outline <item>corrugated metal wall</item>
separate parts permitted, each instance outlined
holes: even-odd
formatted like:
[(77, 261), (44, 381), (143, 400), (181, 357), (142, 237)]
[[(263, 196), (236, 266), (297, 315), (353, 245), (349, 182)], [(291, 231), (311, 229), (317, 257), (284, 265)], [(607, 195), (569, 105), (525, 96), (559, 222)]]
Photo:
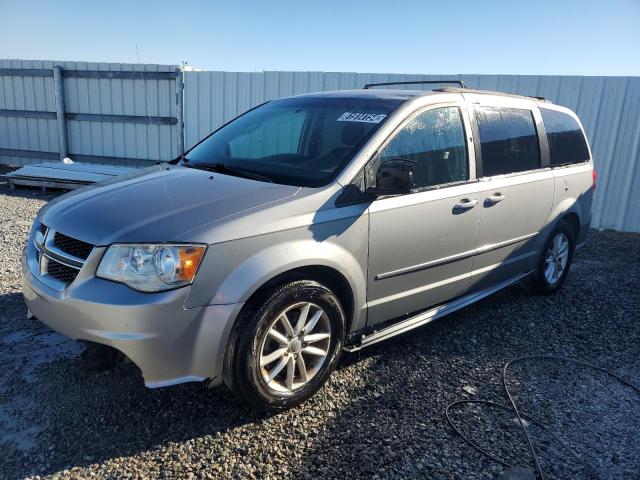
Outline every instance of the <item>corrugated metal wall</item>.
[[(361, 88), (365, 83), (453, 78), (463, 79), (470, 87), (544, 97), (575, 110), (583, 121), (592, 147), (599, 177), (595, 198), (593, 227), (640, 232), (640, 77), (524, 76), (504, 75), (418, 75), (315, 72), (185, 72), (184, 108), (185, 144), (187, 148), (225, 122), (252, 107), (267, 100), (312, 91)], [(146, 79), (64, 78), (66, 112), (115, 115), (178, 117), (175, 80)], [(175, 157), (179, 150), (177, 125), (161, 124), (68, 120), (69, 151), (73, 154), (118, 159), (119, 163), (140, 164), (140, 160), (167, 160)], [(58, 152), (56, 118), (30, 118), (0, 115), (0, 149)], [(52, 77), (0, 76), (0, 110), (57, 111)], [(0, 60), (0, 69), (51, 69), (55, 64), (71, 70), (140, 71), (141, 65), (75, 62)], [(0, 163), (20, 165), (42, 161), (36, 158), (0, 155)], [(142, 65), (144, 72), (174, 72), (176, 67), (167, 65)]]
[[(64, 78), (65, 110), (70, 113), (141, 116), (177, 117), (175, 79)], [(177, 155), (177, 125), (101, 121), (67, 120), (69, 150), (72, 154), (123, 159), (118, 163), (131, 164), (140, 164), (139, 160), (169, 160)], [(13, 117), (0, 115), (0, 148), (7, 149), (49, 152), (58, 152), (57, 127), (55, 119)], [(4, 76), (0, 74), (0, 110), (24, 110), (50, 112), (56, 112), (55, 95), (52, 77), (24, 76)], [(62, 66), (64, 70), (158, 72), (175, 72), (177, 67), (166, 65), (12, 60), (0, 60), (0, 69), (51, 69), (56, 65)], [(0, 163), (15, 165), (38, 163), (43, 159), (6, 155), (0, 157)]]
[[(58, 152), (58, 139), (56, 122), (55, 118), (45, 119), (0, 116), (0, 148), (23, 150)], [(0, 109), (15, 110), (26, 110), (56, 112), (53, 78), (48, 77), (18, 77), (0, 76)], [(48, 68), (41, 65), (48, 63), (52, 69), (52, 62), (48, 62), (13, 60), (0, 60), (0, 68)], [(34, 162), (38, 163), (43, 160), (19, 157), (0, 156), (0, 163), (12, 165), (21, 165)]]
[(527, 76), (507, 75), (419, 75), (304, 72), (265, 72), (247, 73), (225, 72), (185, 72), (184, 116), (185, 120), (185, 145), (187, 149), (220, 125), (255, 105), (271, 99), (313, 91), (360, 88), (366, 83), (394, 81), (429, 80), (446, 78), (463, 79), (469, 87), (528, 95), (542, 96), (558, 104), (566, 106), (576, 111), (583, 123), (591, 144), (599, 177), (594, 203), (593, 227), (610, 228), (623, 231), (640, 232), (640, 77)]

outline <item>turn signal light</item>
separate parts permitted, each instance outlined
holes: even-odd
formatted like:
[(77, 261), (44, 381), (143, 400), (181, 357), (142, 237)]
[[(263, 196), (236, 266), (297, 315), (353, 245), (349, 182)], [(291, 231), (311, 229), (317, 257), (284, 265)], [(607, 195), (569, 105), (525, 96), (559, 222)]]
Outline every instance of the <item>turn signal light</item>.
[(195, 276), (197, 269), (199, 265), (205, 249), (198, 247), (179, 250), (179, 257), (181, 277), (185, 280), (192, 281)]

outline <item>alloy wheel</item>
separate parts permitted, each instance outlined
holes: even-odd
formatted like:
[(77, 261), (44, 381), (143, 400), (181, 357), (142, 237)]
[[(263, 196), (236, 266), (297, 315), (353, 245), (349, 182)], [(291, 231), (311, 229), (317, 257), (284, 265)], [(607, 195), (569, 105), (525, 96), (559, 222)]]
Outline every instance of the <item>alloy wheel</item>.
[(328, 355), (331, 338), (331, 324), (325, 311), (315, 303), (307, 302), (300, 302), (290, 306), (277, 315), (263, 336), (260, 344), (259, 355), (259, 365), (262, 378), (269, 387), (277, 391), (290, 392), (299, 389), (308, 383), (318, 372), (324, 363)]
[(553, 239), (546, 256), (544, 273), (546, 281), (551, 285), (555, 284), (562, 276), (566, 268), (569, 256), (569, 240), (566, 234), (562, 232), (558, 232)]

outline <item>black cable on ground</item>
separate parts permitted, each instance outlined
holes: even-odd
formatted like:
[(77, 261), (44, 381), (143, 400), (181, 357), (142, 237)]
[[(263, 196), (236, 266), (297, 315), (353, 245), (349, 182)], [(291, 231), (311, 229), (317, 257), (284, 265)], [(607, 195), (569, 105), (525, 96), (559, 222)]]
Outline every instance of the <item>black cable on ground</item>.
[(496, 402), (484, 400), (461, 400), (453, 402), (446, 407), (445, 412), (447, 421), (457, 434), (468, 444), (489, 458), (508, 468), (516, 467), (503, 459), (489, 452), (466, 436), (462, 432), (454, 423), (450, 414), (451, 409), (457, 406), (473, 404), (486, 405), (514, 412), (524, 433), (539, 480), (544, 480), (544, 474), (540, 464), (539, 459), (524, 420), (536, 425), (557, 441), (572, 454), (572, 456), (595, 474), (594, 468), (556, 434), (530, 415), (522, 412), (518, 408), (507, 384), (507, 375), (509, 367), (513, 364), (528, 360), (551, 360), (576, 364), (605, 374), (613, 378), (622, 384), (632, 389), (640, 395), (640, 388), (610, 371), (583, 361), (561, 356), (551, 355), (529, 355), (515, 358), (505, 364), (502, 373), (502, 379), (503, 387), (511, 405), (504, 405)]

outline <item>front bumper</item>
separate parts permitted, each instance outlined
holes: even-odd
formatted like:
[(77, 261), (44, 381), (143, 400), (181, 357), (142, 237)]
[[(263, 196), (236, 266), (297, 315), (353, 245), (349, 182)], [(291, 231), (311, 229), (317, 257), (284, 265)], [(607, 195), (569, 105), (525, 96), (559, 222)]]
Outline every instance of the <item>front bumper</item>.
[(29, 247), (22, 260), (24, 297), (28, 308), (39, 320), (60, 333), (71, 338), (91, 341), (113, 347), (122, 352), (141, 369), (146, 387), (153, 388), (190, 381), (200, 381), (210, 378), (215, 379), (221, 376), (224, 350), (233, 321), (243, 304), (212, 305), (195, 308), (184, 308), (190, 287), (157, 293), (144, 293), (135, 291), (124, 285), (94, 277), (90, 270), (92, 266), (91, 256), (76, 279), (64, 289), (57, 290), (44, 283), (28, 266)]

